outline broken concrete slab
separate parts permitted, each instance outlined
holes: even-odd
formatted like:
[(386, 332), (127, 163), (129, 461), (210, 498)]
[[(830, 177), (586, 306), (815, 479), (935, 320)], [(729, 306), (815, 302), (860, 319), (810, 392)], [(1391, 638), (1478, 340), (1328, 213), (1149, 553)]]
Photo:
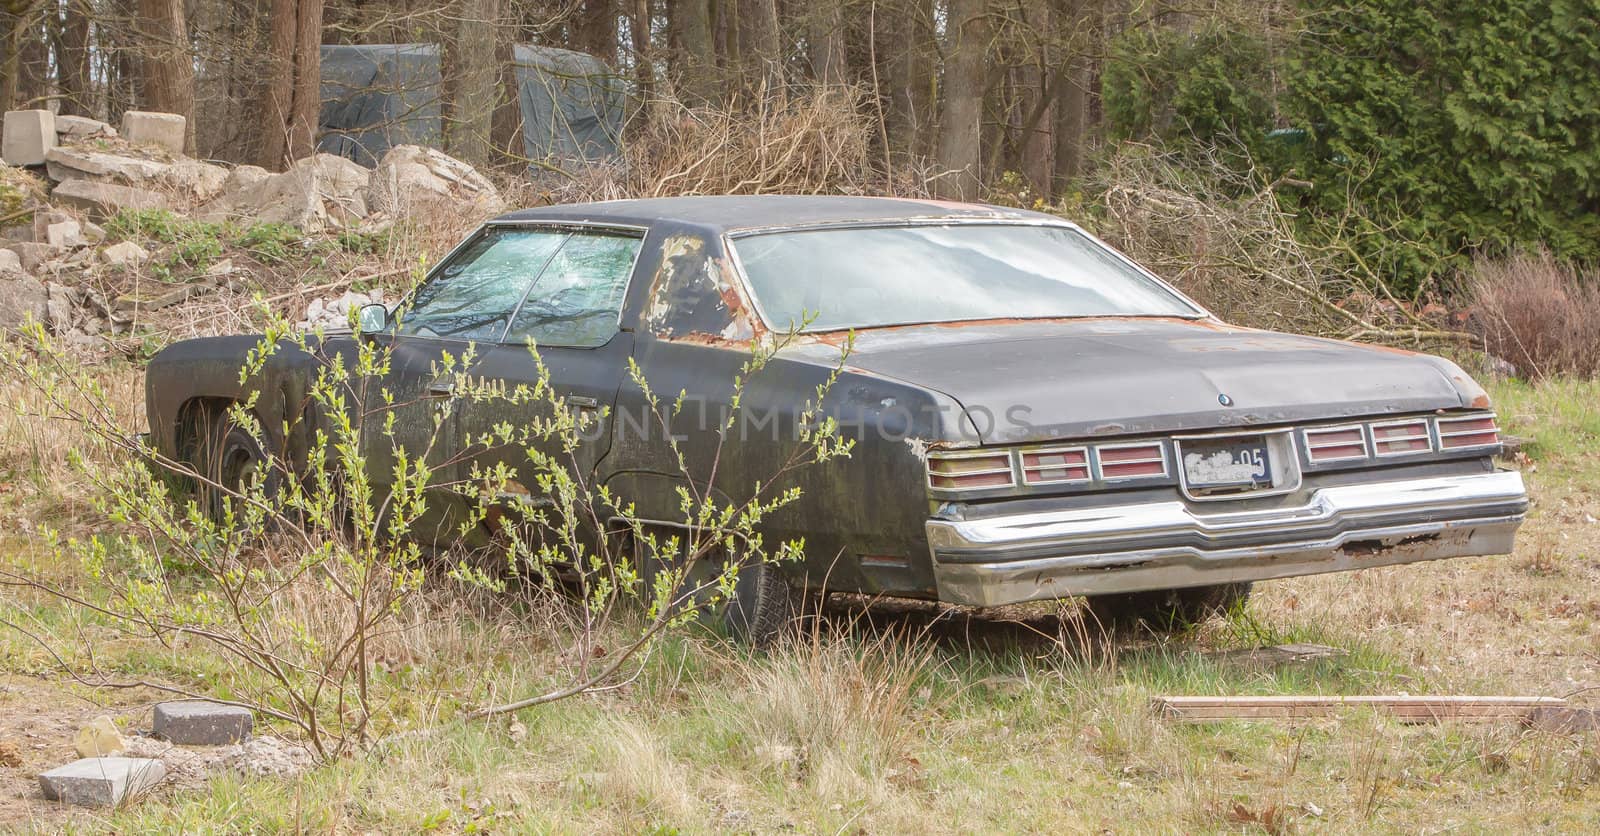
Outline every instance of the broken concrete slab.
[(45, 243), (50, 247), (63, 250), (72, 249), (83, 246), (85, 242), (82, 233), (82, 226), (75, 220), (68, 219), (46, 225)]
[(117, 135), (117, 130), (105, 122), (87, 117), (72, 115), (56, 115), (54, 119), (55, 129), (59, 139), (66, 140), (76, 140), (96, 136), (113, 137)]
[(141, 263), (149, 258), (149, 252), (136, 243), (131, 241), (123, 241), (107, 247), (101, 251), (100, 256), (102, 262), (108, 265), (115, 266), (128, 265)]
[(170, 289), (141, 297), (130, 295), (118, 296), (114, 303), (114, 313), (125, 316), (133, 316), (142, 312), (166, 308), (186, 301), (196, 288), (189, 285), (180, 285)]
[(182, 700), (156, 704), (154, 711), (153, 734), (172, 742), (187, 745), (220, 745), (240, 742), (249, 736), (253, 727), (253, 717), (250, 709), (202, 700)]
[(18, 273), (22, 272), (22, 267), (20, 259), (17, 253), (9, 249), (0, 249), (0, 273)]
[(75, 179), (81, 179), (137, 185), (156, 180), (170, 168), (169, 164), (140, 157), (112, 153), (79, 146), (53, 148), (46, 155), (46, 167), (49, 178), (57, 182)]
[(47, 799), (86, 806), (117, 806), (127, 799), (149, 790), (161, 782), (166, 777), (166, 767), (157, 759), (114, 757), (98, 757), (81, 759), (41, 774), (39, 778), (41, 790)]
[(124, 210), (168, 209), (170, 204), (166, 197), (153, 191), (123, 185), (85, 180), (67, 180), (58, 185), (51, 196), (59, 204), (83, 209), (102, 217), (111, 217)]
[(320, 153), (295, 162), (286, 172), (261, 176), (264, 172), (239, 167), (230, 175), (219, 197), (201, 209), (198, 220), (219, 221), (244, 217), (265, 223), (283, 223), (309, 233), (356, 226), (366, 215), (369, 171), (354, 162), (331, 154)]
[(30, 319), (37, 322), (43, 322), (47, 314), (48, 291), (43, 283), (31, 276), (22, 276), (11, 280), (0, 279), (0, 328), (18, 328)]
[(128, 111), (123, 114), (121, 133), (126, 142), (136, 145), (154, 145), (176, 154), (183, 154), (185, 147), (186, 119), (177, 114), (142, 111)]
[(18, 166), (41, 165), (45, 163), (47, 151), (58, 143), (54, 120), (54, 115), (49, 109), (6, 111), (3, 122), (3, 134), (0, 138), (0, 155), (11, 165)]
[(368, 189), (369, 209), (397, 216), (410, 214), (425, 215), (440, 211), (458, 213), (470, 207), (477, 215), (494, 215), (504, 210), (504, 204), (493, 183), (468, 164), (437, 150), (414, 145), (400, 145), (387, 152), (370, 174)]
[(31, 242), (20, 242), (7, 247), (19, 257), (21, 268), (24, 272), (33, 273), (54, 254), (54, 249), (45, 243)]

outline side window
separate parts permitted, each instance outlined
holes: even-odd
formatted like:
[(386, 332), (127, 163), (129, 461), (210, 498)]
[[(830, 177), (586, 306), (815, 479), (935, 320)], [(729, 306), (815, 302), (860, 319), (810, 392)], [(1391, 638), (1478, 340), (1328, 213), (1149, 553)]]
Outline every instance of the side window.
[(605, 344), (618, 331), (618, 319), (627, 285), (641, 241), (638, 237), (578, 232), (572, 235), (551, 260), (514, 316), (504, 341), (518, 344), (531, 339), (538, 345), (592, 347)]
[(536, 231), (492, 227), (447, 262), (413, 295), (401, 312), (397, 334), (485, 342), (500, 340), (518, 304), (568, 236), (566, 232)]

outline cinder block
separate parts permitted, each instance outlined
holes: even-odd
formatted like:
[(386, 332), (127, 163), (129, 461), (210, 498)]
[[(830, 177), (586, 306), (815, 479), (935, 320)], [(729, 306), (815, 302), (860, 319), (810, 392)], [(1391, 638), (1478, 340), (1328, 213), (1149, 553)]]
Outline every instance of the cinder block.
[(9, 111), (4, 114), (3, 135), (0, 139), (0, 154), (9, 164), (18, 166), (44, 165), (46, 152), (57, 144), (57, 138), (53, 112), (46, 110), (31, 110)]
[(249, 736), (253, 727), (253, 718), (249, 709), (201, 700), (185, 700), (160, 703), (155, 706), (153, 728), (154, 734), (174, 743), (190, 745), (220, 745), (240, 742)]
[(139, 758), (112, 757), (81, 759), (41, 774), (39, 778), (41, 790), (47, 799), (86, 806), (114, 806), (157, 785), (166, 775), (166, 768), (160, 760)]
[(130, 143), (136, 145), (156, 145), (176, 154), (184, 153), (186, 122), (184, 117), (176, 114), (140, 111), (126, 111), (123, 116), (121, 134)]

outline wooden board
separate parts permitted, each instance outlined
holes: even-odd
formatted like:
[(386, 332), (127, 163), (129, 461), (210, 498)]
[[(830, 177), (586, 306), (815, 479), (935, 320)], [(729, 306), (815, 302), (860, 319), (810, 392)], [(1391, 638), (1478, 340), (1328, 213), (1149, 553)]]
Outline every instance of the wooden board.
[(1233, 720), (1320, 718), (1355, 710), (1368, 709), (1389, 714), (1402, 723), (1427, 723), (1449, 720), (1469, 722), (1527, 721), (1536, 710), (1565, 707), (1566, 700), (1549, 697), (1463, 696), (1161, 696), (1153, 699), (1156, 709), (1167, 719), (1200, 723)]

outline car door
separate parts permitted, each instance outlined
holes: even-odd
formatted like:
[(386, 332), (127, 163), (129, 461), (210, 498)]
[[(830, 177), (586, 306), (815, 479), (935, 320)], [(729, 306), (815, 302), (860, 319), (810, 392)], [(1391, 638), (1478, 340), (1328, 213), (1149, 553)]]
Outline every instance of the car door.
[[(531, 390), (538, 382), (540, 362), (546, 368), (552, 392), (583, 417), (585, 427), (574, 450), (564, 450), (559, 439), (535, 439), (532, 444), (587, 480), (611, 446), (616, 396), (627, 375), (635, 335), (619, 326), (624, 297), (643, 243), (642, 230), (579, 227), (571, 229), (512, 316), (502, 341), (485, 349), (473, 376), (505, 385), (509, 391), (526, 384)], [(481, 440), (498, 426), (525, 427), (552, 413), (548, 398), (530, 402), (482, 401), (461, 403), (458, 429), (464, 441)], [(537, 492), (537, 471), (523, 446), (512, 444), (478, 445), (471, 447), (462, 473), (489, 472), (502, 463), (513, 475), (506, 492), (530, 497)], [(488, 498), (502, 503), (516, 498), (508, 495)]]
[(461, 401), (450, 399), (465, 356), (482, 354), (497, 346), (535, 279), (566, 240), (564, 233), (514, 230), (490, 226), (480, 231), (450, 254), (415, 292), (396, 309), (390, 331), (370, 336), (389, 345), (386, 368), (368, 386), (362, 432), (362, 451), (374, 484), (387, 489), (395, 484), (397, 465), (403, 455), (408, 461), (425, 461), (432, 470), (424, 515), (411, 534), (425, 541), (453, 542), (458, 522), (465, 512), (464, 457), (460, 442)]

